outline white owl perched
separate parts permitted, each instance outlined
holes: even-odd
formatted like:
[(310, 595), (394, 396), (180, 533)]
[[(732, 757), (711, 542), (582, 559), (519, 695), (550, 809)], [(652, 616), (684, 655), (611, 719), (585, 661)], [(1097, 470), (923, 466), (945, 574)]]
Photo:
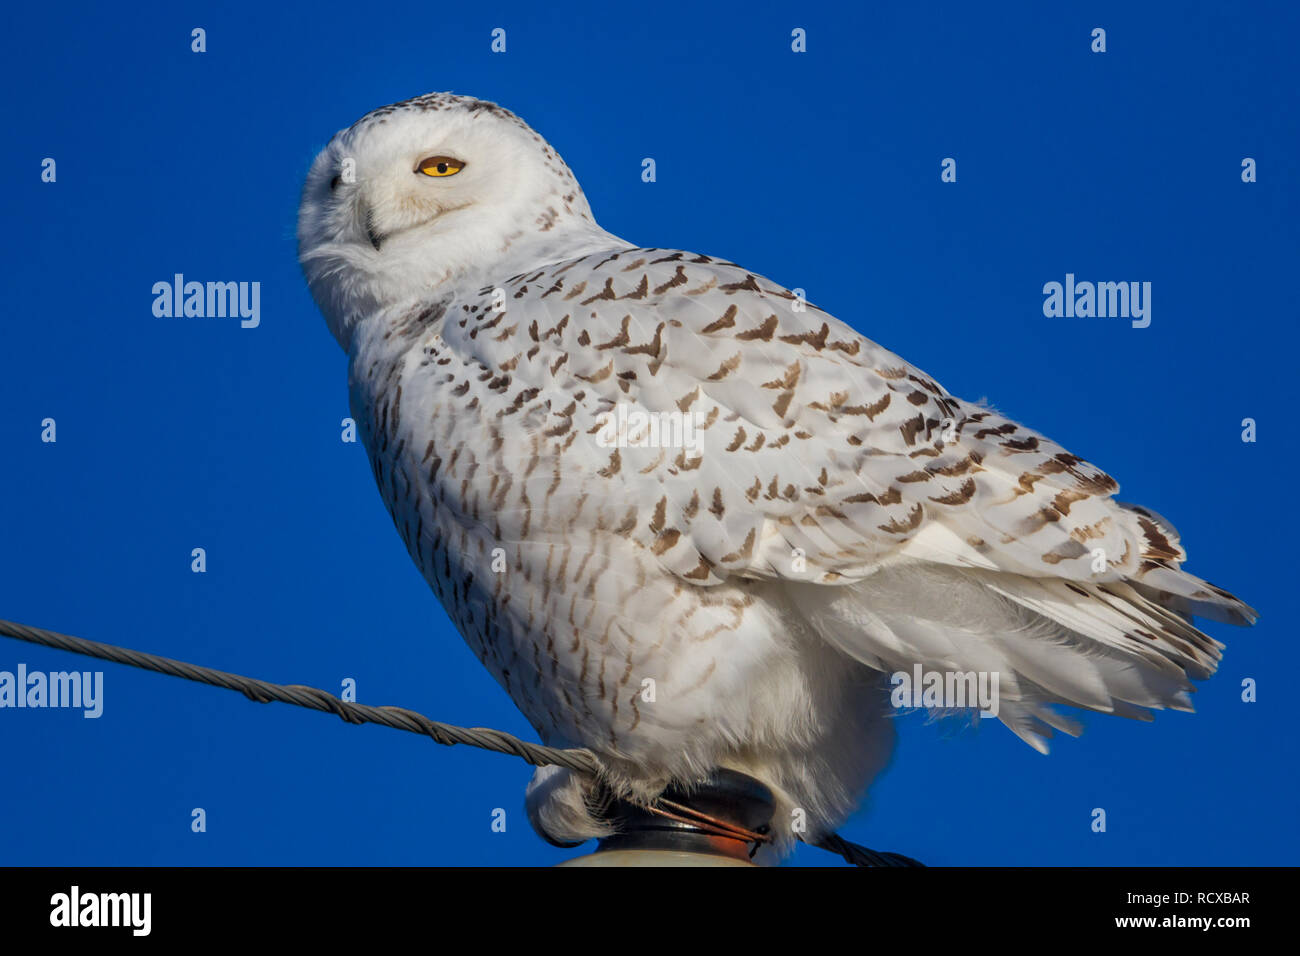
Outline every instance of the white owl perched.
[[(947, 392), (922, 372), (776, 284), (737, 265), (691, 252), (639, 248), (600, 229), (574, 176), (553, 149), (518, 117), (488, 101), (433, 93), (374, 111), (334, 137), (310, 168), (299, 215), (300, 259), (314, 297), (349, 359), (351, 404), (381, 493), (412, 556), (466, 640), (549, 745), (589, 747), (610, 767), (609, 785), (635, 799), (650, 800), (671, 780), (690, 782), (721, 766), (747, 773), (774, 789), (778, 845), (789, 844), (792, 810), (803, 809), (813, 837), (844, 821), (889, 756), (894, 739), (886, 675), (898, 671), (997, 673), (1000, 720), (1040, 751), (1053, 729), (1078, 732), (1051, 703), (1149, 719), (1148, 708), (1190, 709), (1190, 681), (1214, 672), (1223, 646), (1190, 624), (1192, 614), (1241, 625), (1256, 615), (1233, 596), (1178, 569), (1186, 556), (1172, 527), (1155, 512), (1114, 501), (1115, 480), (1041, 435)], [(556, 768), (537, 772), (528, 794), (529, 816), (546, 838), (573, 843), (607, 831), (587, 810), (584, 781)], [(668, 438), (610, 428), (641, 414), (694, 429)]]

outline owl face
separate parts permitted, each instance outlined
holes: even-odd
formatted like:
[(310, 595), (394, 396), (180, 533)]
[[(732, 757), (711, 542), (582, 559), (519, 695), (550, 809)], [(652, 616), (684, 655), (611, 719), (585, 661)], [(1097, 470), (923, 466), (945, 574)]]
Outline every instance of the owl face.
[(427, 295), (434, 288), (450, 281), (487, 281), (503, 270), (527, 268), (549, 246), (563, 245), (563, 236), (596, 228), (581, 190), (567, 166), (540, 136), (510, 112), (487, 102), (448, 94), (431, 94), (374, 111), (336, 135), (313, 162), (303, 192), (298, 224), (299, 256), (315, 299), (338, 336), (341, 325), (352, 323), (358, 310), (374, 310), (382, 300)]
[(303, 216), (304, 239), (322, 238), (369, 245), (378, 255), (394, 240), (418, 241), (432, 230), (443, 232), (456, 229), (456, 223), (477, 221), (507, 213), (527, 196), (529, 156), (511, 126), (484, 112), (400, 110), (356, 125), (337, 134), (317, 158), (308, 177), (304, 200), (318, 206), (316, 217)]

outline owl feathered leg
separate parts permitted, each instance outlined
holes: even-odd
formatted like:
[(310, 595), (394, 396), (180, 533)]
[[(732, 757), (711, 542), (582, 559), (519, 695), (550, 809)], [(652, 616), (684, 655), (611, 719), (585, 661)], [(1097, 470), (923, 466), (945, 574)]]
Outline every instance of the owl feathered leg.
[(525, 806), (530, 822), (537, 833), (552, 844), (564, 848), (571, 848), (592, 839), (599, 839), (610, 835), (614, 832), (609, 823), (601, 819), (593, 797), (593, 785), (590, 779), (564, 768), (547, 765), (536, 770), (527, 788), (525, 799)]

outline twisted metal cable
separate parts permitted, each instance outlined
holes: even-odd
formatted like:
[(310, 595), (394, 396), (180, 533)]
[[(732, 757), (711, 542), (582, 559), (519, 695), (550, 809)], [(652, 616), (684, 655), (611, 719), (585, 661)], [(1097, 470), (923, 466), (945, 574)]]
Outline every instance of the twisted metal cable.
[(887, 868), (914, 867), (924, 868), (925, 864), (904, 855), (891, 852), (875, 851), (847, 840), (836, 834), (829, 834), (811, 845), (843, 857), (850, 864), (860, 867), (883, 867)]
[[(93, 641), (0, 619), (0, 635), (23, 641), (240, 692), (253, 701), (263, 703), (277, 701), (337, 715), (346, 722), (355, 724), (372, 723), (428, 736), (436, 743), (447, 746), (461, 744), (518, 757), (535, 766), (555, 765), (598, 779), (605, 769), (597, 756), (586, 749), (563, 749), (532, 743), (504, 732), (488, 728), (468, 728), (435, 721), (409, 709), (389, 705), (377, 707), (345, 701), (324, 690), (303, 685), (282, 685), (156, 655)], [(896, 854), (876, 852), (832, 834), (813, 844), (838, 855), (857, 867), (922, 866), (912, 859)]]
[(507, 733), (488, 728), (467, 728), (434, 721), (409, 709), (393, 706), (371, 706), (342, 700), (326, 691), (302, 685), (281, 685), (168, 658), (0, 620), (0, 635), (241, 692), (251, 700), (262, 703), (277, 701), (335, 714), (350, 724), (375, 723), (392, 728), (427, 735), (441, 745), (466, 744), (478, 748), (517, 756), (535, 766), (558, 765), (587, 775), (598, 775), (603, 768), (594, 754), (584, 749), (561, 749), (528, 742)]

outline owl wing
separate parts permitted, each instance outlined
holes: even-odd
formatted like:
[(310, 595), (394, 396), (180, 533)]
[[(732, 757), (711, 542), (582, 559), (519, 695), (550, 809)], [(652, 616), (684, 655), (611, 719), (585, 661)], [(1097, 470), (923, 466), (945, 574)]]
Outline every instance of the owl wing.
[[(782, 580), (817, 590), (863, 583), (888, 569), (949, 568), (1028, 613), (1111, 649), (1199, 677), (1215, 669), (1221, 645), (1187, 623), (1192, 613), (1238, 624), (1251, 623), (1256, 613), (1235, 597), (1178, 569), (1186, 555), (1172, 527), (1155, 512), (1113, 500), (1119, 485), (1100, 469), (996, 411), (955, 398), (927, 375), (796, 294), (734, 264), (677, 250), (629, 249), (571, 260), (521, 275), (453, 306), (452, 345), (489, 369), (507, 369), (545, 412), (558, 450), (624, 511), (612, 529), (654, 553), (664, 569), (690, 584), (709, 586), (734, 575)], [(878, 666), (884, 658), (848, 638), (848, 650)], [(1082, 705), (1108, 709), (1108, 694), (1095, 692)]]

